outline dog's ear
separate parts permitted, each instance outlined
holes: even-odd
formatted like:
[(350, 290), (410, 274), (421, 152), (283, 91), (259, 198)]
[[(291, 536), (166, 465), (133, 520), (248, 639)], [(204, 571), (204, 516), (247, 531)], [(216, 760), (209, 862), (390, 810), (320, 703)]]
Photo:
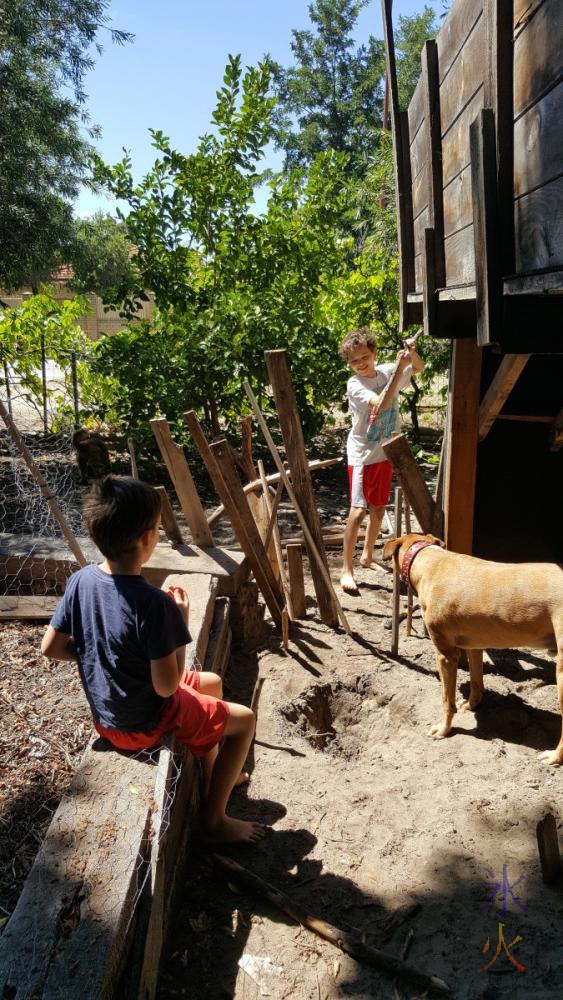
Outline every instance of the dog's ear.
[(432, 544), (440, 546), (445, 548), (445, 542), (439, 538), (431, 534), (425, 534), (424, 537), (427, 540)]
[(402, 543), (402, 536), (397, 538), (391, 539), (385, 543), (382, 553), (382, 559), (386, 561), (390, 560), (393, 556)]

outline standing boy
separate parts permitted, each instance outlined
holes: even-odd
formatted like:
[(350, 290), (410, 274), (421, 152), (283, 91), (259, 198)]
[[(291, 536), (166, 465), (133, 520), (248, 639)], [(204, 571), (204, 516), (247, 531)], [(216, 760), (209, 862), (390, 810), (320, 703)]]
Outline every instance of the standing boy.
[(221, 700), (222, 680), (213, 673), (184, 670), (185, 647), (191, 640), (188, 629), (189, 601), (183, 588), (173, 587), (166, 593), (146, 582), (140, 571), (152, 554), (159, 538), (161, 499), (157, 490), (133, 478), (108, 475), (95, 483), (84, 504), (87, 531), (106, 559), (99, 565), (88, 565), (72, 575), (41, 644), (42, 653), (54, 659), (76, 661), (96, 730), (117, 748), (132, 751), (156, 746), (169, 731), (195, 755), (203, 758), (204, 788), (204, 821), (210, 840), (248, 842), (258, 840), (265, 832), (259, 824), (237, 820), (226, 815), (227, 802), (233, 787), (249, 779), (241, 770), (254, 735), (255, 717), (249, 708)]
[[(375, 338), (367, 327), (347, 332), (341, 346), (341, 355), (355, 373), (347, 382), (347, 392), (353, 423), (347, 439), (347, 449), (351, 507), (344, 536), (341, 586), (346, 593), (357, 594), (358, 590), (353, 573), (353, 561), (359, 528), (365, 514), (369, 510), (369, 522), (359, 563), (367, 569), (371, 566), (374, 546), (378, 536), (386, 505), (389, 501), (392, 475), (392, 467), (386, 458), (380, 441), (369, 441), (368, 436), (369, 419), (373, 411), (381, 413), (393, 407), (395, 411), (394, 426), (388, 434), (395, 433), (400, 429), (400, 419), (396, 399), (397, 393), (409, 383), (412, 374), (422, 370), (423, 362), (412, 346), (398, 352), (396, 363), (376, 365), (377, 349)], [(380, 407), (383, 391), (389, 384), (389, 390), (385, 402)]]

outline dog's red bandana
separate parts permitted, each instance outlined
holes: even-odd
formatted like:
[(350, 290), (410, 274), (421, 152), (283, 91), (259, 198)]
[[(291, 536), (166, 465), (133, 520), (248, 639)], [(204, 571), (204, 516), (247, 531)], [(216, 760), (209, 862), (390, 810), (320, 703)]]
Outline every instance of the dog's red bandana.
[(429, 542), (428, 540), (421, 540), (412, 544), (407, 550), (403, 558), (402, 562), (400, 575), (403, 582), (408, 586), (412, 586), (410, 579), (410, 572), (411, 566), (417, 554), (424, 548), (433, 546), (436, 547), (436, 543)]

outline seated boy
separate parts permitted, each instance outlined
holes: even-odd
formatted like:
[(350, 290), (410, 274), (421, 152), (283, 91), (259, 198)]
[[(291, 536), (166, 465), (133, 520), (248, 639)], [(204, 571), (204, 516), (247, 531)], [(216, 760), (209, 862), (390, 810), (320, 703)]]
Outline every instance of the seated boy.
[[(397, 393), (409, 383), (412, 374), (422, 370), (423, 363), (411, 344), (399, 352), (395, 363), (376, 365), (377, 349), (375, 339), (368, 327), (347, 332), (341, 346), (341, 355), (355, 373), (347, 382), (347, 392), (353, 423), (347, 439), (347, 449), (351, 507), (344, 535), (341, 586), (346, 593), (358, 594), (353, 572), (353, 561), (359, 528), (367, 510), (370, 516), (359, 564), (366, 568), (371, 566), (374, 545), (378, 537), (386, 505), (389, 501), (392, 476), (392, 467), (386, 458), (380, 441), (373, 442), (368, 439), (368, 423), (372, 411), (383, 412), (393, 406), (395, 410), (394, 426), (390, 433), (396, 433), (401, 427), (396, 399)], [(382, 393), (390, 382), (390, 393), (384, 405), (380, 407)]]
[(169, 731), (196, 756), (204, 758), (204, 821), (210, 840), (256, 842), (265, 832), (260, 824), (240, 821), (226, 815), (227, 802), (233, 787), (249, 779), (241, 771), (253, 737), (256, 717), (248, 707), (221, 701), (222, 681), (216, 674), (184, 670), (185, 646), (191, 639), (188, 627), (189, 601), (182, 587), (172, 587), (167, 594), (146, 582), (140, 571), (151, 555), (159, 538), (161, 499), (157, 490), (135, 479), (110, 475), (95, 483), (85, 501), (84, 510), (87, 531), (106, 559), (99, 565), (90, 564), (72, 575), (41, 644), (42, 654), (58, 660), (76, 661), (96, 730), (118, 749), (135, 750), (157, 746)]

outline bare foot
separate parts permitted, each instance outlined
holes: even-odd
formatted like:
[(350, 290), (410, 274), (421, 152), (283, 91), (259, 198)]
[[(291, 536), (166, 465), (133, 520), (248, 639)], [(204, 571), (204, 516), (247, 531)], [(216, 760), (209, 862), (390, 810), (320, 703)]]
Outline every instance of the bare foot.
[(359, 591), (356, 583), (352, 574), (350, 573), (344, 572), (340, 579), (340, 584), (342, 588), (345, 593), (354, 595), (358, 595)]
[(225, 816), (215, 824), (207, 826), (208, 839), (212, 842), (245, 843), (255, 843), (262, 839), (265, 835), (265, 827), (261, 824), (249, 821), (245, 821)]
[(247, 771), (242, 771), (235, 782), (234, 787), (238, 787), (250, 783), (250, 775)]

